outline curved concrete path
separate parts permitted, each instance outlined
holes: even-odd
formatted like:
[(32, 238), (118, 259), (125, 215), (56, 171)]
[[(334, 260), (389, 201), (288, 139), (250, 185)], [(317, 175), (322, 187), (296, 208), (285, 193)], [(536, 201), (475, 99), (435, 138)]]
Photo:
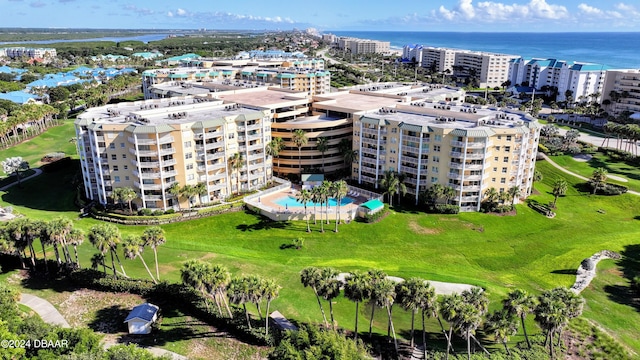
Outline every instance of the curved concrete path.
[[(544, 159), (545, 160), (554, 167), (562, 171), (563, 172), (578, 178), (585, 181), (589, 181), (589, 179), (583, 176), (570, 171), (563, 167), (559, 165), (549, 158), (546, 154), (542, 153), (539, 153)], [(637, 192), (632, 190), (628, 190), (627, 193), (632, 194), (638, 196), (640, 196), (640, 192)]]
[(66, 328), (71, 327), (68, 323), (55, 307), (51, 303), (46, 300), (36, 296), (29, 294), (22, 293), (19, 303), (24, 305), (30, 308), (40, 316), (44, 322), (49, 324), (56, 325)]
[[(69, 324), (55, 307), (51, 303), (44, 299), (30, 294), (23, 293), (19, 302), (20, 303), (30, 308), (40, 316), (45, 323), (60, 326), (66, 328), (70, 328)], [(141, 348), (145, 349), (155, 356), (158, 357), (168, 355), (174, 360), (187, 360), (187, 357), (161, 348), (151, 347), (141, 347)], [(119, 344), (104, 344), (104, 347), (106, 348)]]
[[(21, 179), (21, 182), (23, 182), (39, 175), (42, 174), (42, 170), (39, 168), (35, 168), (31, 169), (34, 170), (34, 174), (31, 174), (30, 176)], [(17, 181), (7, 185), (0, 188), (0, 191), (5, 191), (11, 187), (19, 183)], [(13, 175), (12, 175), (10, 176), (15, 176)]]

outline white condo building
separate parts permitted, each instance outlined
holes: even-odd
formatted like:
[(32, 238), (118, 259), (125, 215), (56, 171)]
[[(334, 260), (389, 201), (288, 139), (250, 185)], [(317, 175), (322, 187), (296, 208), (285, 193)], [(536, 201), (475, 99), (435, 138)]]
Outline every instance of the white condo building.
[(525, 84), (538, 90), (544, 87), (553, 87), (557, 88), (557, 101), (566, 101), (566, 94), (568, 89), (572, 93), (573, 101), (579, 101), (584, 98), (597, 93), (602, 94), (605, 76), (609, 67), (602, 65), (589, 63), (571, 62), (553, 59), (525, 59), (520, 57), (511, 61), (509, 65), (509, 73), (508, 77), (512, 85), (520, 85)]
[(607, 70), (602, 91), (602, 101), (604, 110), (615, 116), (622, 114), (624, 112), (628, 112), (632, 114), (636, 113), (640, 113), (640, 70), (634, 69), (626, 70)]
[(423, 57), (423, 46), (418, 44), (411, 44), (403, 46), (402, 58), (407, 59), (415, 62), (419, 66), (421, 66)]

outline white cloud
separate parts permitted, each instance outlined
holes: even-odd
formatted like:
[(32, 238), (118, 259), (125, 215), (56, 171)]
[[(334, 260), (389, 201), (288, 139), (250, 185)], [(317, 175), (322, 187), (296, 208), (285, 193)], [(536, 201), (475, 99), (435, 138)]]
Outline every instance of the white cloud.
[(184, 16), (188, 13), (184, 9), (178, 8), (176, 12), (177, 15), (180, 16)]
[(600, 15), (604, 13), (601, 9), (588, 5), (584, 3), (582, 3), (578, 5), (578, 9), (583, 13), (593, 15)]
[(451, 9), (440, 6), (437, 13), (443, 18), (450, 21), (461, 21), (472, 20), (482, 22), (492, 22), (505, 20), (516, 21), (527, 21), (544, 19), (549, 20), (561, 20), (569, 17), (569, 13), (566, 7), (561, 5), (550, 4), (545, 0), (530, 0), (530, 2), (525, 4), (511, 4), (489, 1), (482, 1), (474, 5), (473, 0), (459, 0), (458, 5)]
[(280, 16), (268, 17), (258, 16), (247, 14), (237, 14), (226, 12), (192, 12), (186, 9), (178, 8), (178, 9), (167, 12), (167, 17), (172, 18), (184, 18), (188, 17), (194, 23), (211, 24), (209, 23), (224, 24), (236, 24), (240, 23), (252, 27), (283, 24), (301, 24), (289, 18)]

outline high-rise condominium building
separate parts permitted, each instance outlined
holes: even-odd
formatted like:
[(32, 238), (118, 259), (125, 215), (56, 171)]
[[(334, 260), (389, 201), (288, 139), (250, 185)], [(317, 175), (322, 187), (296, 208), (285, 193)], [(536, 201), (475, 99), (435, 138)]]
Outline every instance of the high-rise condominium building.
[(518, 58), (510, 61), (509, 68), (509, 79), (512, 85), (520, 85), (525, 84), (540, 91), (545, 87), (557, 88), (557, 101), (567, 101), (567, 94), (571, 95), (570, 101), (577, 102), (592, 101), (592, 94), (602, 94), (604, 80), (608, 67), (603, 65), (588, 63), (571, 62), (553, 59), (528, 59)]
[[(138, 192), (137, 205), (146, 208), (167, 210), (190, 201), (208, 203), (226, 198), (236, 192), (256, 189), (266, 184), (272, 178), (271, 157), (264, 152), (265, 144), (270, 141), (271, 131), (270, 115), (262, 111), (243, 108), (236, 104), (224, 104), (219, 100), (184, 97), (178, 98), (138, 101), (92, 108), (79, 116), (75, 123), (85, 194), (89, 198), (104, 204), (112, 200), (114, 188), (129, 187)], [(196, 185), (204, 182), (204, 192), (189, 200), (168, 191), (174, 186)]]
[(617, 116), (625, 112), (632, 113), (640, 113), (640, 70), (633, 69), (627, 70), (610, 70), (606, 72), (605, 80), (602, 90), (602, 103), (603, 109), (613, 115)]

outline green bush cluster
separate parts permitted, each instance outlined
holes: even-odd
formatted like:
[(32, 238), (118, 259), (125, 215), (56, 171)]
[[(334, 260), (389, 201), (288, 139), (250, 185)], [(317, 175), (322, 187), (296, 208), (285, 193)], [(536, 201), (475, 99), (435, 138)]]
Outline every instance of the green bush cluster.
[[(596, 194), (605, 195), (620, 195), (625, 193), (628, 191), (628, 187), (622, 185), (606, 183), (605, 184), (601, 184), (599, 188), (597, 189)], [(589, 184), (591, 188), (591, 190), (593, 190), (594, 184), (590, 182)]]
[(365, 223), (374, 223), (380, 220), (388, 215), (388, 209), (386, 205), (384, 209), (373, 214), (366, 214), (363, 219)]
[(434, 207), (435, 213), (442, 214), (458, 214), (461, 208), (457, 205), (449, 204), (436, 204)]

